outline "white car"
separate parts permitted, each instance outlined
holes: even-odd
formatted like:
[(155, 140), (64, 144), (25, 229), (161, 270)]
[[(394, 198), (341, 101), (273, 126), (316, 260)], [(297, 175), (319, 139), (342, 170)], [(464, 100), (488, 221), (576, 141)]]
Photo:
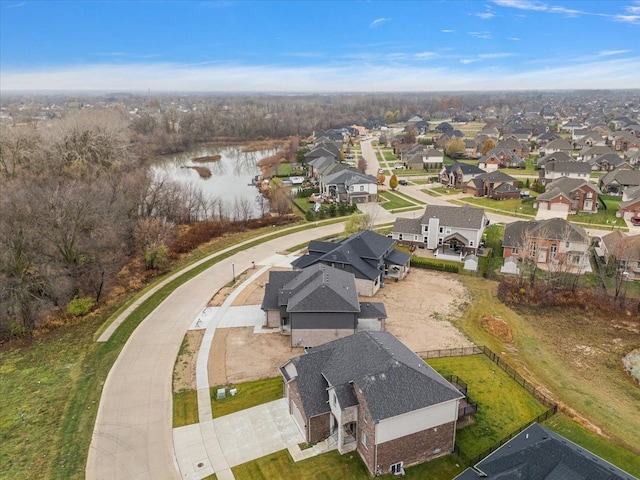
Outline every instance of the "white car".
[(394, 169), (402, 170), (406, 169), (406, 167), (405, 165), (400, 163), (396, 163), (394, 166)]

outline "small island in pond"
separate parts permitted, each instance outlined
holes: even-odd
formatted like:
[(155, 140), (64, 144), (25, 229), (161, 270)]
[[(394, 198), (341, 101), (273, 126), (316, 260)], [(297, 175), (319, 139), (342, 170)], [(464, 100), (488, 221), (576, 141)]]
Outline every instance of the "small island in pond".
[(202, 163), (215, 162), (221, 160), (222, 156), (218, 154), (214, 155), (212, 155), (193, 158), (193, 162)]

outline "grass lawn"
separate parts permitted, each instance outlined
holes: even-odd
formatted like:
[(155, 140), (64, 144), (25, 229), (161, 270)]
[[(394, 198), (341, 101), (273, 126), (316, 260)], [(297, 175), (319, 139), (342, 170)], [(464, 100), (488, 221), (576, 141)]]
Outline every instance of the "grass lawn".
[[(542, 385), (551, 391), (560, 405), (567, 405), (602, 429), (608, 437), (607, 448), (601, 448), (595, 442), (593, 452), (636, 475), (640, 475), (640, 417), (637, 412), (640, 401), (640, 390), (622, 371), (621, 357), (640, 343), (640, 332), (623, 319), (606, 318), (598, 315), (588, 308), (580, 311), (568, 309), (523, 309), (519, 314), (496, 299), (497, 283), (470, 276), (459, 276), (460, 281), (466, 285), (472, 298), (461, 318), (453, 322), (475, 343), (486, 345), (495, 352), (507, 352), (502, 355), (509, 364), (520, 371), (527, 372), (526, 376), (535, 383)], [(503, 319), (510, 327), (514, 338), (512, 344), (507, 344), (483, 329), (480, 321), (487, 313)]]
[(173, 394), (173, 427), (175, 428), (187, 425), (194, 424), (199, 422), (198, 411), (197, 392), (194, 390), (186, 390)]
[(278, 176), (289, 176), (292, 174), (292, 170), (291, 165), (290, 163), (281, 163), (277, 165), (275, 175)]
[(385, 161), (388, 162), (396, 162), (397, 158), (395, 154), (394, 154), (392, 150), (384, 149), (382, 150), (381, 150)]
[(537, 210), (533, 208), (533, 202), (529, 201), (528, 202), (518, 198), (516, 199), (495, 200), (490, 198), (479, 197), (466, 197), (460, 200), (462, 201), (497, 211), (501, 211), (511, 215), (516, 214), (530, 215), (535, 216)]
[(432, 359), (426, 360), (434, 369), (443, 375), (457, 375), (468, 384), (468, 392), (473, 401), (478, 403), (478, 411), (473, 417), (474, 423), (458, 431), (456, 441), (463, 451), (471, 458), (481, 453), (532, 419), (545, 412), (547, 408), (534, 398), (527, 391), (483, 354), (469, 356)]
[[(216, 418), (279, 399), (283, 397), (283, 384), (281, 376), (272, 378), (244, 383), (236, 385), (226, 385), (227, 389), (227, 397), (219, 400), (216, 397), (217, 389), (223, 387), (222, 385), (211, 387), (210, 391), (213, 417)], [(238, 393), (234, 396), (229, 396), (228, 388), (236, 388)]]
[(403, 198), (409, 201), (420, 205), (424, 205), (426, 203), (420, 200), (416, 199), (415, 199), (409, 195), (398, 190), (397, 190), (393, 192), (393, 193), (398, 196)]
[(387, 210), (391, 210), (401, 208), (409, 207), (413, 207), (416, 205), (408, 201), (396, 194), (389, 191), (384, 192), (379, 192), (379, 196), (385, 199), (386, 201), (379, 204)]
[[(232, 469), (233, 473), (237, 480), (327, 480), (331, 479), (350, 480), (362, 480), (372, 478), (357, 452), (341, 455), (336, 451), (332, 451), (325, 454), (294, 463), (287, 450), (283, 450), (248, 463), (237, 466)], [(461, 461), (455, 455), (450, 455), (413, 467), (407, 468), (405, 478), (416, 480), (428, 479), (435, 480), (450, 480), (463, 470)], [(378, 478), (392, 479), (396, 477), (388, 474)]]
[(453, 188), (447, 188), (439, 186), (440, 187), (435, 187), (428, 189), (421, 190), (425, 193), (430, 194), (434, 192), (441, 195), (454, 195), (460, 193), (461, 193), (461, 191)]

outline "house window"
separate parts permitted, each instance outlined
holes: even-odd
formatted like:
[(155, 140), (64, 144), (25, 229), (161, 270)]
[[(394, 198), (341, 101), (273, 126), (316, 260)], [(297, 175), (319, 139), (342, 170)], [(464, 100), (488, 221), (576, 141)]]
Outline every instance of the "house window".
[(550, 247), (550, 256), (552, 259), (556, 258), (557, 252), (557, 246), (556, 244), (552, 244)]
[(446, 228), (446, 234), (450, 234), (451, 232), (451, 228)]
[(593, 197), (593, 193), (592, 192), (588, 192), (586, 196), (586, 198), (591, 199)]
[(364, 187), (362, 184), (360, 187), (360, 191), (363, 192), (364, 191)]
[(537, 246), (535, 242), (530, 244), (530, 251), (529, 253), (530, 257), (535, 257), (536, 253), (536, 250)]
[(423, 227), (424, 229), (424, 233), (428, 233), (428, 225), (424, 225)]
[(353, 186), (349, 186), (349, 191), (352, 192), (354, 191), (354, 187)]
[(570, 247), (570, 243), (568, 240), (565, 245), (565, 246), (568, 250)]
[(440, 234), (444, 233), (444, 227), (439, 227), (439, 233), (442, 233)]
[(443, 245), (443, 240), (444, 239), (440, 238), (438, 240), (438, 245), (441, 245), (439, 246)]
[(400, 240), (404, 239), (403, 238), (403, 234), (401, 233), (399, 233), (398, 238)]
[(363, 413), (363, 419), (365, 423), (368, 423), (368, 414), (366, 410), (364, 410)]
[(514, 255), (518, 254), (518, 248), (512, 247), (511, 249), (511, 253)]
[(399, 462), (392, 464), (390, 467), (390, 472), (395, 475), (399, 475), (403, 473), (403, 462)]
[(365, 432), (363, 430), (361, 433), (361, 442), (363, 446), (367, 447), (367, 436)]
[(332, 395), (333, 405), (336, 406), (337, 406), (337, 397), (335, 393)]
[(469, 246), (472, 247), (474, 246), (474, 241), (472, 240), (469, 241)]

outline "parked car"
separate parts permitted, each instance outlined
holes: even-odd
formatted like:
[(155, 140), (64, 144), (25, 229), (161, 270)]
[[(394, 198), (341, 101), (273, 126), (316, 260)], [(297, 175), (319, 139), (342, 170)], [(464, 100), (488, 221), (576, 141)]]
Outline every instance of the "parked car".
[(405, 179), (401, 179), (398, 181), (399, 185), (403, 185), (404, 186), (408, 184), (407, 180)]
[(630, 219), (631, 223), (635, 226), (640, 226), (640, 216), (635, 216)]
[(394, 169), (397, 169), (402, 170), (406, 169), (406, 167), (405, 165), (400, 163), (396, 163), (395, 165), (394, 163)]

